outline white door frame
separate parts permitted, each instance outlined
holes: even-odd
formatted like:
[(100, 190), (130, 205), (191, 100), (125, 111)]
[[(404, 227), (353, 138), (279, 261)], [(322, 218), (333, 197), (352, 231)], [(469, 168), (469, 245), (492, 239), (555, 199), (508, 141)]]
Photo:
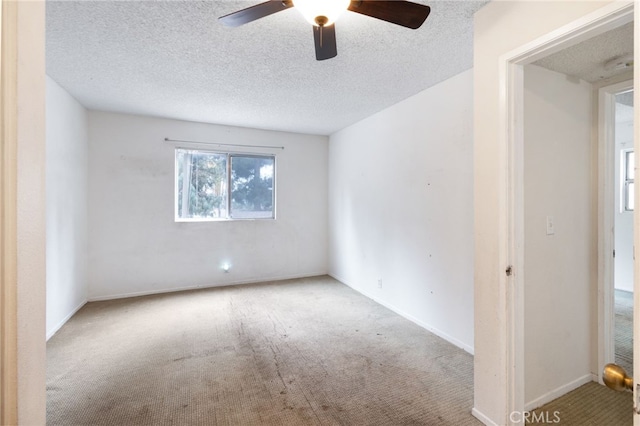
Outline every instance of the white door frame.
[[(633, 281), (634, 293), (634, 306), (640, 306), (640, 256), (635, 257), (635, 247), (640, 247), (640, 214), (638, 211), (638, 200), (640, 200), (640, 186), (635, 185), (635, 196), (636, 204), (634, 212), (634, 277)], [(634, 90), (634, 133), (634, 148), (635, 152), (640, 152), (640, 108), (636, 107), (640, 104), (640, 67), (635, 66), (633, 74)], [(633, 329), (634, 343), (634, 352), (633, 363), (635, 372), (640, 372), (640, 309), (634, 309), (633, 317), (634, 325)], [(640, 58), (640, 6), (636, 6), (634, 12), (634, 58)], [(640, 426), (640, 390), (637, 377), (634, 382), (634, 426)], [(638, 165), (636, 161), (635, 170), (637, 174)]]
[(633, 79), (602, 87), (598, 91), (598, 240), (598, 379), (602, 384), (602, 370), (605, 364), (615, 362), (614, 327), (615, 323), (614, 272), (614, 263), (613, 252), (615, 247), (614, 228), (615, 223), (614, 214), (615, 192), (615, 166), (615, 95), (623, 91), (633, 89)]
[(46, 424), (46, 400), (45, 265), (45, 226), (45, 135), (45, 3), (41, 1), (1, 1), (0, 7), (0, 248), (0, 424)]
[[(532, 62), (632, 21), (634, 9), (632, 1), (615, 1), (573, 22), (501, 56), (499, 60), (500, 81), (500, 136), (499, 143), (506, 155), (507, 175), (507, 191), (501, 195), (501, 203), (508, 219), (507, 237), (503, 239), (508, 255), (508, 263), (512, 269), (512, 284), (507, 289), (506, 313), (507, 317), (507, 344), (509, 367), (506, 373), (508, 387), (508, 412), (522, 412), (525, 408), (524, 381), (524, 187), (523, 165), (524, 163), (523, 108), (524, 86), (523, 81), (523, 66)], [(638, 41), (636, 37), (636, 52)]]
[(17, 57), (15, 35), (15, 17), (16, 9), (13, 5), (3, 2), (0, 6), (0, 46), (0, 209), (0, 326), (1, 333), (0, 356), (0, 424), (18, 424), (18, 391), (17, 380), (18, 376), (17, 317), (17, 220), (16, 216), (17, 204), (17, 138), (15, 124), (17, 120), (17, 97), (14, 89), (16, 77), (15, 72), (15, 62)]

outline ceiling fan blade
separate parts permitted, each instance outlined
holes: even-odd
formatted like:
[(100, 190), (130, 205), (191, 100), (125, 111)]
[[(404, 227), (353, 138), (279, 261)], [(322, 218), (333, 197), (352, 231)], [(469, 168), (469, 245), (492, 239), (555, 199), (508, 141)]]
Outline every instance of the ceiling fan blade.
[(337, 49), (335, 28), (334, 24), (320, 27), (318, 26), (313, 26), (315, 46), (316, 58), (318, 61), (332, 58), (337, 55)]
[(293, 6), (292, 0), (271, 0), (248, 8), (246, 8), (218, 18), (225, 26), (233, 27), (237, 27), (242, 25), (281, 11), (289, 8)]
[(353, 0), (349, 6), (348, 10), (395, 24), (412, 29), (418, 29), (429, 15), (431, 7), (424, 5), (407, 1), (397, 0), (383, 1), (385, 0)]

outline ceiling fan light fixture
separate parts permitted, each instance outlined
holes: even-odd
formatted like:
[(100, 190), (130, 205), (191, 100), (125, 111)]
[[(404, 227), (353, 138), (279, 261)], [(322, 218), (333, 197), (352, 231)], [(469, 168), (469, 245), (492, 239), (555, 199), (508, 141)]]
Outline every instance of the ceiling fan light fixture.
[(316, 58), (319, 62), (337, 56), (336, 35), (334, 23), (346, 9), (359, 14), (384, 21), (414, 30), (420, 27), (429, 15), (431, 10), (429, 6), (407, 0), (267, 0), (258, 4), (220, 17), (219, 19), (225, 26), (237, 27), (287, 9), (293, 7), (299, 10), (306, 20), (312, 24), (314, 39)]
[(293, 4), (297, 8), (307, 21), (311, 23), (312, 25), (321, 27), (324, 26), (332, 25), (345, 10), (349, 7), (351, 0), (293, 0)]

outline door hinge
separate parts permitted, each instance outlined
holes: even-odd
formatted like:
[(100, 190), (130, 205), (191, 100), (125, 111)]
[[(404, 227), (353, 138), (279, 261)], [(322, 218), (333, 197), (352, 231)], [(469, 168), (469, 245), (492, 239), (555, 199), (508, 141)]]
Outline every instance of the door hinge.
[(505, 272), (507, 276), (511, 276), (513, 272), (512, 267), (511, 265), (506, 268)]

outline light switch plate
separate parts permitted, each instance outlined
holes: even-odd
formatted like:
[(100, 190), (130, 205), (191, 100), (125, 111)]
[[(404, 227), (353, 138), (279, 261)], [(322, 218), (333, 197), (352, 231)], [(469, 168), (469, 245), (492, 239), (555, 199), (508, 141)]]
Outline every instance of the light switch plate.
[(546, 219), (546, 234), (549, 235), (554, 235), (555, 233), (555, 226), (553, 216), (547, 216)]

